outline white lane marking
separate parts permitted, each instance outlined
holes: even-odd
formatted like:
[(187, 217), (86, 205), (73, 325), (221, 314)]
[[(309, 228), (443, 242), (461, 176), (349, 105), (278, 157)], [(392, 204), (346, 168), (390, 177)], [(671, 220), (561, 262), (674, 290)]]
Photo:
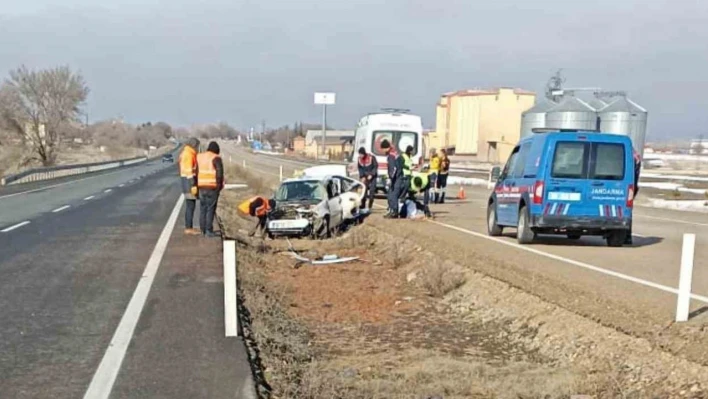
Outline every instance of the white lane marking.
[(5, 233), (9, 232), (24, 226), (30, 224), (30, 221), (24, 221), (22, 222), (17, 224), (9, 227), (3, 230), (0, 230), (0, 232)]
[(90, 200), (96, 197), (94, 196), (90, 196), (83, 199), (86, 201)]
[(693, 222), (677, 219), (666, 218), (653, 216), (643, 215), (635, 215), (635, 217), (646, 218), (665, 221), (678, 223), (681, 224), (685, 224), (699, 226), (708, 227), (708, 224), (704, 223), (701, 223)]
[(109, 193), (113, 190), (111, 189), (107, 189), (103, 192), (108, 193)]
[(0, 200), (3, 199), (21, 195), (40, 191), (58, 187), (75, 183), (99, 177), (103, 177), (125, 171), (126, 170), (122, 169), (116, 171), (103, 174), (70, 181), (68, 182), (52, 185), (26, 191), (10, 194), (4, 196), (0, 196)]
[(237, 302), (236, 271), (236, 250), (235, 241), (226, 239), (223, 243), (223, 267), (224, 289), (224, 311), (225, 337), (236, 337), (238, 334)]
[[(677, 289), (642, 279), (592, 265), (582, 262), (545, 252), (493, 237), (487, 235), (444, 223), (428, 220), (428, 222), (460, 232), (480, 238), (492, 241), (515, 248), (548, 258), (559, 261), (607, 275), (674, 294), (679, 294)], [(692, 294), (691, 298), (708, 304), (708, 297)]]
[(83, 399), (100, 399), (109, 397), (118, 374), (135, 329), (163, 256), (166, 251), (169, 240), (185, 198), (180, 195), (148, 261), (141, 278), (126, 309), (98, 368), (95, 373)]
[(63, 206), (52, 211), (53, 213), (57, 213), (67, 209), (70, 208), (70, 205), (67, 205)]

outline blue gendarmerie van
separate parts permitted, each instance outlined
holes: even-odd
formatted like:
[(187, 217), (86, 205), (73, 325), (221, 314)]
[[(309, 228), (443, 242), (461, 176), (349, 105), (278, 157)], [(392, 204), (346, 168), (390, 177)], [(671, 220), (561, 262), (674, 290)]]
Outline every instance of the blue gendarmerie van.
[(517, 241), (522, 244), (532, 243), (537, 234), (565, 235), (570, 239), (577, 239), (584, 235), (603, 236), (607, 241), (608, 246), (618, 247), (623, 245), (631, 232), (634, 191), (634, 167), (632, 142), (628, 136), (596, 132), (564, 129), (535, 129), (533, 134), (522, 139), (514, 149), (498, 178), (488, 201), (487, 220), (488, 235), (499, 236), (505, 227), (517, 228)]

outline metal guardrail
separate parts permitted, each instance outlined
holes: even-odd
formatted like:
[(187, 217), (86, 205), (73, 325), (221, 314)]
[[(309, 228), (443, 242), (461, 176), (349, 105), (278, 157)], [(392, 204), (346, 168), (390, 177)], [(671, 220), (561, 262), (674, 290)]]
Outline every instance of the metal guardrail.
[(31, 169), (12, 175), (4, 176), (0, 181), (0, 185), (7, 185), (49, 180), (57, 178), (71, 176), (131, 165), (144, 162), (149, 158), (145, 157), (137, 157), (123, 160), (101, 162), (84, 164), (66, 165)]
[[(125, 159), (92, 163), (68, 165), (30, 169), (13, 175), (4, 176), (0, 181), (0, 186), (25, 183), (48, 180), (64, 177), (83, 174), (132, 165), (150, 160), (156, 159), (163, 155), (159, 155), (150, 158), (145, 156)], [(180, 149), (182, 145), (180, 143), (170, 152), (174, 152)]]

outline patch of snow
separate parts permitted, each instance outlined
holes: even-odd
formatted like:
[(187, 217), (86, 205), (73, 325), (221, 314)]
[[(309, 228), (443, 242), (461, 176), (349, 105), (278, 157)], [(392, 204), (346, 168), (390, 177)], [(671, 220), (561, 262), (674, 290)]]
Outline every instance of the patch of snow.
[(690, 212), (703, 212), (708, 213), (708, 202), (703, 200), (669, 200), (648, 198), (648, 207), (658, 208)]
[(669, 180), (676, 180), (693, 181), (708, 182), (708, 177), (681, 175), (662, 174), (654, 173), (642, 173), (640, 179), (643, 178), (664, 179)]
[(484, 185), (484, 186), (488, 185), (488, 179), (474, 178), (463, 177), (453, 176), (449, 176), (447, 183), (451, 185)]
[(699, 194), (705, 194), (707, 190), (705, 189), (697, 189), (687, 188), (680, 184), (667, 182), (641, 182), (640, 180), (639, 187), (642, 188), (652, 188), (660, 190), (676, 191), (688, 193)]

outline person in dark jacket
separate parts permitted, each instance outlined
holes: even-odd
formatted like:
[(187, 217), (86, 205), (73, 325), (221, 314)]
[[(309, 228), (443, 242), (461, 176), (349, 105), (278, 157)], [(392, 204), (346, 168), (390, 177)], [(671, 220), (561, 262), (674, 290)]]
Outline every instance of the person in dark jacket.
[[(634, 163), (634, 187), (633, 200), (637, 196), (639, 189), (639, 184), (640, 172), (642, 164), (641, 161), (641, 157), (638, 152), (637, 153), (635, 149), (633, 153)], [(632, 225), (630, 224), (628, 233), (625, 239), (625, 244), (630, 246), (633, 242), (632, 237)]]
[(213, 231), (213, 223), (220, 193), (224, 186), (224, 172), (223, 163), (220, 155), (220, 149), (217, 143), (212, 141), (209, 144), (206, 152), (197, 155), (197, 183), (199, 191), (200, 211), (200, 226), (202, 234), (207, 237), (220, 237)]
[(397, 177), (398, 173), (396, 169), (396, 164), (397, 154), (391, 146), (391, 143), (387, 140), (382, 140), (381, 147), (384, 151), (387, 157), (387, 175), (389, 181), (388, 188), (388, 213), (383, 217), (390, 218), (398, 216), (398, 198), (395, 190)]
[(407, 189), (410, 184), (412, 169), (412, 159), (413, 147), (408, 145), (405, 152), (396, 157), (395, 164), (395, 174), (392, 195), (393, 201), (390, 200), (393, 213), (388, 217), (393, 218), (397, 218), (399, 215), (399, 202), (405, 200)]
[(358, 163), (358, 169), (359, 177), (366, 191), (361, 203), (360, 208), (365, 210), (366, 206), (366, 201), (368, 197), (368, 209), (373, 208), (374, 196), (376, 189), (376, 183), (378, 171), (378, 163), (375, 156), (367, 153), (364, 147), (358, 149), (359, 156)]

